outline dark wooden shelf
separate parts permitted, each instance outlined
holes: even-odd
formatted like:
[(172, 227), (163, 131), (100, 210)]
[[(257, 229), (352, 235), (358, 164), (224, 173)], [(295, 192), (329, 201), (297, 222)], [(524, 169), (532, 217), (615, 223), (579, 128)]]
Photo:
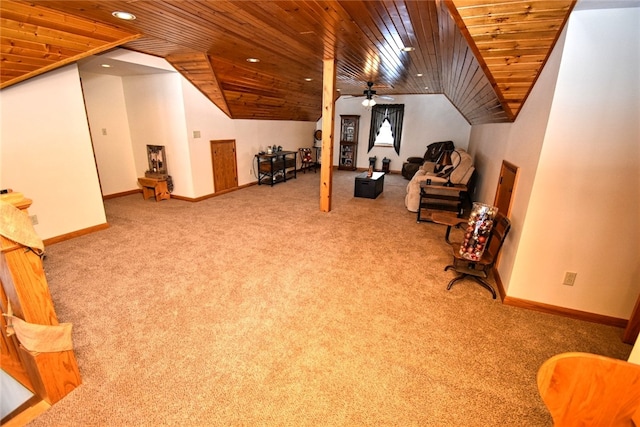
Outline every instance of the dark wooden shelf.
[(297, 177), (297, 171), (296, 167), (297, 155), (297, 151), (281, 151), (271, 154), (257, 154), (255, 157), (257, 163), (258, 185), (267, 184), (273, 185), (280, 182), (286, 182), (288, 179)]
[(464, 210), (464, 202), (466, 198), (467, 187), (463, 185), (446, 186), (439, 184), (431, 185), (421, 184), (419, 205), (417, 215), (417, 222), (432, 221), (431, 214), (439, 212), (453, 212), (459, 217), (463, 216)]

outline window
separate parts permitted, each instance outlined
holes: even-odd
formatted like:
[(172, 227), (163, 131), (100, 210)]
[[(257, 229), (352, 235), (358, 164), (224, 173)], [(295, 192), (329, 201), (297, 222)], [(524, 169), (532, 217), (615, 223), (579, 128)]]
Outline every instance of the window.
[(373, 106), (372, 111), (371, 123), (368, 152), (375, 146), (381, 146), (394, 147), (397, 154), (399, 154), (404, 112), (404, 104), (381, 104)]
[(393, 134), (391, 129), (391, 125), (388, 118), (385, 118), (375, 139), (374, 146), (393, 146), (394, 142)]

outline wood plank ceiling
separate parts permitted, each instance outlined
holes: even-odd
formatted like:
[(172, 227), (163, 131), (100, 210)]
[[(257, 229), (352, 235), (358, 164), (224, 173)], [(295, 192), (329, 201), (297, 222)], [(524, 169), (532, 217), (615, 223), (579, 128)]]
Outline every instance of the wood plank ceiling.
[[(471, 124), (506, 122), (515, 120), (575, 4), (575, 0), (454, 0), (418, 1), (413, 0), (325, 1), (162, 1), (140, 0), (89, 1), (81, 0), (3, 0), (0, 4), (0, 88), (4, 88), (42, 73), (117, 46), (165, 58), (231, 118), (316, 121), (321, 115), (323, 58), (336, 57), (338, 95), (361, 96), (368, 80), (374, 82), (379, 95), (422, 94), (445, 94)], [(111, 15), (118, 10), (129, 12), (137, 17), (132, 21), (123, 21)], [(257, 58), (260, 62), (250, 63), (247, 58)]]

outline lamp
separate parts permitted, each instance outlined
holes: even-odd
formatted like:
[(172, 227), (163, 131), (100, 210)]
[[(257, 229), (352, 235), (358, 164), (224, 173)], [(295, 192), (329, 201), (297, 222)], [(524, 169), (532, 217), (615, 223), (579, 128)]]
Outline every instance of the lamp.
[(368, 99), (363, 100), (362, 105), (367, 108), (370, 108), (377, 104), (376, 103), (375, 100), (367, 98)]
[[(446, 187), (451, 187), (454, 185), (451, 181), (451, 175), (454, 170), (460, 165), (461, 159), (461, 155), (457, 151), (454, 150), (450, 151), (444, 151), (437, 164), (439, 174), (448, 166), (450, 167), (446, 172), (447, 182), (442, 185)], [(458, 162), (454, 166), (451, 155), (452, 153), (456, 153), (458, 156)]]

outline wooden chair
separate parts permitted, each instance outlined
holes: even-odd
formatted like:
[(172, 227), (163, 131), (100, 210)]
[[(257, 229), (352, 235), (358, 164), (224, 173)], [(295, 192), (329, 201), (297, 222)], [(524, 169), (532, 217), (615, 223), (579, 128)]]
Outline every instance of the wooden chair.
[(480, 260), (476, 261), (472, 261), (465, 258), (460, 255), (459, 250), (461, 246), (461, 242), (450, 242), (453, 254), (453, 264), (446, 266), (444, 270), (454, 270), (460, 274), (450, 281), (447, 287), (448, 291), (457, 282), (467, 277), (472, 279), (492, 293), (493, 299), (496, 299), (496, 293), (493, 287), (484, 279), (488, 278), (509, 231), (511, 226), (510, 220), (499, 212), (496, 215), (492, 229), (484, 251)]
[(300, 148), (299, 153), (301, 161), (301, 170), (306, 174), (306, 170), (312, 168), (315, 174), (315, 162), (313, 159), (312, 152), (311, 148)]
[(555, 427), (590, 426), (604, 427), (609, 426), (640, 426), (640, 365), (598, 355), (585, 353), (563, 353), (550, 358), (540, 367), (537, 376), (538, 390), (553, 419)]

